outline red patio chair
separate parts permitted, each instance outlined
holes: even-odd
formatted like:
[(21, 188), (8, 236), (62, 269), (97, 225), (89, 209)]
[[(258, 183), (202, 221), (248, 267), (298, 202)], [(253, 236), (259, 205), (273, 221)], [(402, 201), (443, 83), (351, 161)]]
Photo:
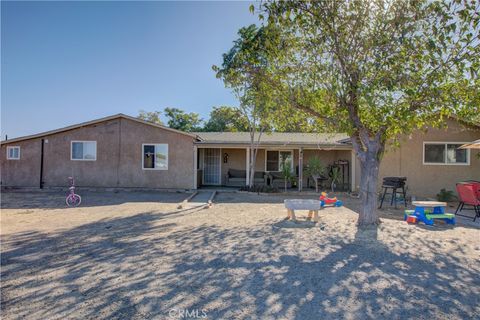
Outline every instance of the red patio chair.
[[(474, 215), (473, 221), (475, 221), (477, 217), (480, 217), (480, 182), (466, 182), (462, 183), (457, 183), (456, 188), (459, 198), (459, 204), (454, 214), (457, 215), (471, 218), (471, 216), (466, 216), (457, 213), (463, 210), (465, 205), (472, 206), (475, 213), (475, 217)], [(465, 210), (471, 210), (470, 208)]]

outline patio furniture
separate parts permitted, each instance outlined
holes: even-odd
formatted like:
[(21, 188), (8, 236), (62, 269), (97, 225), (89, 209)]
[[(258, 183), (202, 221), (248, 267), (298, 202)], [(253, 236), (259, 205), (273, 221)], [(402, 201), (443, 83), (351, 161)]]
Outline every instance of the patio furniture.
[[(456, 184), (456, 189), (458, 194), (459, 200), (459, 204), (455, 212), (455, 215), (471, 218), (471, 216), (463, 215), (459, 214), (464, 208), (465, 205), (473, 207), (475, 214), (472, 221), (475, 221), (480, 215), (480, 182), (462, 182)], [(473, 210), (471, 209), (464, 209), (467, 210)]]
[[(230, 168), (225, 176), (225, 185), (228, 186), (234, 186), (241, 187), (246, 185), (246, 170), (231, 169)], [(267, 177), (264, 172), (256, 172), (255, 171), (253, 184), (256, 185), (266, 185), (266, 179)]]
[(448, 224), (455, 224), (455, 215), (450, 213), (445, 213), (445, 209), (447, 205), (447, 202), (427, 201), (413, 201), (412, 204), (416, 207), (412, 215), (411, 211), (406, 210), (404, 217), (407, 221), (409, 216), (415, 216), (419, 222), (420, 220), (427, 225), (434, 225), (434, 219), (440, 219), (444, 220)]
[(305, 199), (285, 199), (284, 203), (287, 210), (287, 216), (286, 220), (290, 219), (296, 221), (295, 210), (307, 210), (309, 211), (307, 219), (308, 220), (312, 219), (313, 214), (313, 219), (316, 223), (319, 219), (318, 212), (321, 208), (321, 201), (317, 200)]
[(383, 203), (388, 190), (390, 189), (392, 190), (391, 197), (391, 201), (390, 205), (394, 205), (396, 209), (397, 207), (397, 190), (400, 189), (402, 190), (403, 198), (405, 207), (407, 206), (406, 197), (405, 185), (407, 178), (405, 177), (384, 177), (383, 180), (382, 186), (383, 190), (383, 194), (379, 208), (379, 209), (382, 208)]
[[(282, 173), (280, 172), (268, 172), (267, 174), (267, 178), (270, 186), (277, 188), (283, 188), (285, 184), (285, 178), (284, 178)], [(291, 183), (290, 181), (287, 181), (287, 188), (290, 188), (292, 184)]]

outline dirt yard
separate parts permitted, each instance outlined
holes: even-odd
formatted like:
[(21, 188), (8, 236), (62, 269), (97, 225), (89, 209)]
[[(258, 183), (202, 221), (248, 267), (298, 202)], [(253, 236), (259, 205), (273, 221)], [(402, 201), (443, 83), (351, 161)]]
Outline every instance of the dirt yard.
[[(401, 219), (401, 210), (382, 210), (382, 222), (378, 228), (358, 230), (355, 224), (359, 200), (345, 198), (345, 207), (321, 209), (318, 225), (303, 221), (296, 223), (282, 221), (286, 214), (280, 196), (263, 196), (234, 193), (219, 193), (211, 209), (201, 207), (177, 209), (177, 204), (189, 195), (180, 193), (83, 193), (82, 207), (70, 209), (64, 208), (64, 194), (56, 193), (2, 193), (1, 230), (1, 279), (2, 319), (176, 319), (195, 318), (228, 319), (479, 319), (480, 310), (480, 222), (473, 223), (460, 220), (455, 228), (440, 224), (433, 227), (406, 224)], [(297, 212), (300, 218), (307, 213)]]

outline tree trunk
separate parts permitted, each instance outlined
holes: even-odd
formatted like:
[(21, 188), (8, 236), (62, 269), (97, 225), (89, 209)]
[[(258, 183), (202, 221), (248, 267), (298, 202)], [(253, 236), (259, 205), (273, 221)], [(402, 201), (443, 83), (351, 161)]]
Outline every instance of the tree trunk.
[(367, 225), (378, 224), (380, 221), (377, 212), (377, 202), (378, 198), (377, 191), (377, 185), (380, 161), (376, 154), (371, 152), (366, 152), (364, 159), (360, 159), (361, 167), (360, 196), (362, 203), (362, 207), (359, 214), (358, 224), (362, 226)]
[(261, 134), (262, 136), (263, 131), (260, 131), (258, 135), (257, 142), (255, 139), (255, 131), (251, 131), (250, 134), (250, 157), (249, 170), (246, 174), (250, 175), (249, 176), (249, 188), (253, 187), (254, 183), (254, 177), (255, 173), (256, 161), (258, 150), (258, 146), (260, 142)]

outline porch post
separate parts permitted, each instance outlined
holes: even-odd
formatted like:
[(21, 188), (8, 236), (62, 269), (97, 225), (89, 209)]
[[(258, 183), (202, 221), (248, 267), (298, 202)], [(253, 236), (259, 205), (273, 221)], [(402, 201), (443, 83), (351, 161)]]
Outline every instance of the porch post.
[(250, 166), (250, 148), (246, 148), (246, 186), (248, 186), (250, 181), (249, 182), (250, 176), (250, 170), (249, 172)]
[(303, 148), (300, 148), (299, 151), (299, 171), (298, 176), (299, 174), (298, 181), (298, 190), (301, 191), (302, 191), (303, 187)]
[(193, 189), (196, 190), (197, 188), (197, 181), (198, 169), (197, 171), (198, 163), (198, 155), (197, 157), (198, 152), (198, 148), (195, 144), (194, 146), (193, 153), (194, 160), (193, 158)]
[(353, 191), (357, 191), (355, 189), (356, 182), (355, 179), (356, 171), (355, 173), (356, 161), (356, 156), (354, 151), (352, 149), (351, 154), (351, 189), (352, 193)]

